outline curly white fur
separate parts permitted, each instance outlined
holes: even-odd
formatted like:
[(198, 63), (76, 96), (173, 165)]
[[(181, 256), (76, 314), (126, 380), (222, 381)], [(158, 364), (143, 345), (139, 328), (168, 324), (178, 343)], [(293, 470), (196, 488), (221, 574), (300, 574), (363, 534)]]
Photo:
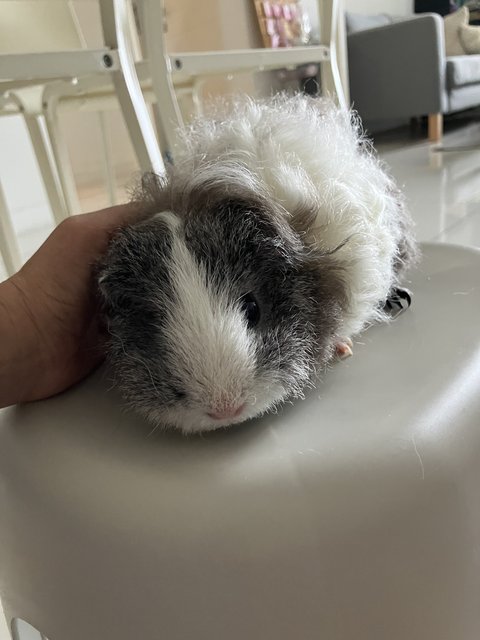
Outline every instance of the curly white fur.
[[(260, 101), (241, 98), (227, 112), (223, 108), (213, 119), (198, 119), (184, 134), (167, 177), (145, 176), (136, 198), (146, 214), (138, 224), (121, 231), (111, 245), (99, 279), (111, 341), (108, 353), (126, 400), (156, 425), (173, 425), (185, 432), (206, 431), (239, 422), (272, 409), (287, 398), (299, 397), (313, 379), (317, 368), (326, 364), (340, 343), (360, 332), (370, 322), (386, 318), (382, 308), (401, 271), (416, 255), (410, 231), (411, 223), (397, 189), (363, 137), (355, 115), (339, 110), (329, 101), (299, 95)], [(259, 319), (251, 323), (242, 301), (249, 296), (255, 301)]]
[(362, 136), (360, 126), (354, 114), (340, 110), (332, 102), (297, 95), (293, 98), (282, 95), (270, 100), (259, 101), (243, 98), (235, 103), (227, 118), (199, 119), (185, 133), (176, 158), (176, 173), (188, 180), (204, 180), (207, 172), (218, 182), (235, 180), (237, 174), (240, 181), (250, 180), (252, 190), (260, 189), (283, 207), (287, 219), (293, 217), (298, 209), (309, 208), (318, 211), (316, 219), (307, 231), (307, 239), (314, 247), (332, 251), (348, 238), (340, 253), (345, 270), (349, 294), (349, 308), (345, 314), (342, 337), (354, 336), (373, 320), (384, 320), (385, 316), (377, 303), (386, 299), (396, 279), (394, 268), (402, 238), (411, 222), (404, 212), (396, 186)]

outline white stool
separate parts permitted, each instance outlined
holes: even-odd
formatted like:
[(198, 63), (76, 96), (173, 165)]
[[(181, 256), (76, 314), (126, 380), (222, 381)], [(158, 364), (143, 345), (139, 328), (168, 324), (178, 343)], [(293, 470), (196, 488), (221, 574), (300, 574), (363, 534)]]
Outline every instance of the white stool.
[(412, 278), (413, 307), (392, 324), (372, 327), (356, 345), (354, 358), (334, 365), (315, 392), (274, 415), (219, 433), (187, 439), (173, 433), (154, 433), (140, 420), (124, 412), (101, 373), (55, 399), (1, 412), (0, 429), (0, 586), (7, 619), (23, 618), (52, 640), (466, 640), (480, 637), (480, 346), (478, 337), (480, 310), (480, 252), (453, 246), (426, 245), (423, 262)]

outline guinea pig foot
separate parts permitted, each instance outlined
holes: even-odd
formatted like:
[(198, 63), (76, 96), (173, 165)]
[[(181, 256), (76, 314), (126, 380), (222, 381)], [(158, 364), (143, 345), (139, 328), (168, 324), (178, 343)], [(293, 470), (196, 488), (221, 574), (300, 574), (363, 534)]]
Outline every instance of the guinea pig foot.
[(384, 308), (385, 311), (395, 318), (401, 313), (410, 307), (412, 302), (412, 294), (408, 289), (399, 287), (394, 287), (391, 291), (385, 303)]
[(349, 338), (345, 338), (335, 343), (335, 353), (337, 357), (341, 359), (345, 359), (353, 355), (353, 342)]

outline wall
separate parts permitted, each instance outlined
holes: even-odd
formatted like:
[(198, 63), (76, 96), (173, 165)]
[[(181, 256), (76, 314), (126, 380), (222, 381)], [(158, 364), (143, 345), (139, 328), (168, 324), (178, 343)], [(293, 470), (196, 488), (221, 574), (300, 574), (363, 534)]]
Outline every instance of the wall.
[[(203, 0), (199, 11), (198, 0), (165, 0), (167, 28), (166, 41), (167, 51), (201, 51), (254, 48), (262, 46), (261, 36), (256, 19), (255, 9), (252, 0), (235, 1), (229, 0)], [(226, 77), (224, 75), (206, 78), (202, 83), (201, 96), (205, 99), (208, 111), (208, 101), (214, 96), (243, 92), (251, 93), (255, 91), (255, 84), (251, 74), (237, 74)]]
[[(413, 0), (343, 0), (343, 6), (345, 10), (355, 13), (369, 14), (382, 13), (389, 13), (393, 15), (407, 15), (413, 13)], [(317, 8), (318, 4), (317, 0), (302, 0), (303, 5), (309, 14), (314, 30), (318, 31), (318, 15)]]
[(347, 11), (366, 14), (385, 13), (396, 15), (405, 15), (413, 13), (413, 0), (344, 0), (344, 6)]

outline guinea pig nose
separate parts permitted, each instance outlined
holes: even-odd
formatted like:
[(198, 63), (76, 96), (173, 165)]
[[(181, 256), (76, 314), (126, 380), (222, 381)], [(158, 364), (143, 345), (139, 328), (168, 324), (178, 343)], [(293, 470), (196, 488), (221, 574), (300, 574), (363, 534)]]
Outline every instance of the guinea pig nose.
[(207, 415), (212, 418), (218, 420), (227, 419), (237, 417), (241, 414), (245, 407), (245, 402), (240, 405), (234, 406), (236, 405), (227, 406), (217, 411), (208, 412)]

